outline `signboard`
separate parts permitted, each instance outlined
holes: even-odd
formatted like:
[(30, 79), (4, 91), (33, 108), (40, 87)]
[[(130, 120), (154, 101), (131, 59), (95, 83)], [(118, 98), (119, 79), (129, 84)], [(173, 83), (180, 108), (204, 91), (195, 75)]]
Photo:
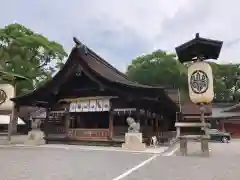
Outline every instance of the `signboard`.
[(99, 99), (97, 100), (84, 100), (76, 102), (71, 102), (70, 107), (70, 112), (96, 112), (109, 111), (110, 109), (110, 100), (108, 99)]
[[(40, 110), (35, 112), (31, 114), (30, 119), (45, 119), (46, 117), (46, 113), (45, 109), (40, 109)], [(50, 111), (49, 114), (49, 118), (56, 118), (64, 116), (66, 112), (65, 110), (61, 110), (57, 111)]]
[(193, 103), (209, 103), (213, 100), (214, 96), (213, 83), (213, 78), (211, 66), (208, 63), (204, 62), (197, 62), (193, 64), (188, 68), (188, 78), (189, 94), (190, 98)]

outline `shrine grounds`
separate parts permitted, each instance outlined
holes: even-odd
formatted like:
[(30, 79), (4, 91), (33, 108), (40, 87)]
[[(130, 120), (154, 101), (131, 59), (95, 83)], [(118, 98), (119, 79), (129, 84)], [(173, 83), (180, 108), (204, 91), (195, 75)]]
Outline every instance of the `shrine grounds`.
[(75, 146), (65, 145), (38, 147), (14, 147), (4, 146), (0, 147), (0, 180), (121, 180), (196, 180), (240, 180), (240, 140), (234, 140), (230, 144), (210, 143), (211, 153), (211, 158), (206, 158), (197, 156), (199, 149), (199, 144), (193, 143), (189, 144), (189, 157), (182, 157), (172, 153), (172, 150), (176, 150), (176, 147), (173, 147), (169, 150), (163, 153), (147, 153), (125, 152), (110, 150), (108, 151), (91, 148), (82, 149)]

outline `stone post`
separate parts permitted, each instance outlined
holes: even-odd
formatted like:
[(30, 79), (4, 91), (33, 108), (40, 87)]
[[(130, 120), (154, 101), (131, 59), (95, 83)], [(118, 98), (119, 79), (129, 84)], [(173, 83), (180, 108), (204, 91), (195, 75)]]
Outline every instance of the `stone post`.
[(185, 138), (180, 138), (180, 152), (182, 156), (187, 156), (187, 139)]
[(209, 157), (210, 156), (209, 149), (208, 137), (202, 137), (201, 140), (201, 148), (203, 156)]

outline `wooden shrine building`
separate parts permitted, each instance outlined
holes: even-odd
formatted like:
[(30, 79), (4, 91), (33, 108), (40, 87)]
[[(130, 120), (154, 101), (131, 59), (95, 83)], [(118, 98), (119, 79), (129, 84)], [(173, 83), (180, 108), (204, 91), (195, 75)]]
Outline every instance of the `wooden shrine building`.
[(120, 72), (87, 47), (74, 38), (76, 45), (72, 50), (65, 64), (59, 72), (49, 81), (35, 90), (29, 93), (12, 99), (18, 106), (37, 106), (46, 109), (43, 122), (43, 127), (47, 140), (87, 141), (116, 141), (124, 140), (124, 136), (128, 128), (126, 121), (127, 116), (132, 116), (135, 120), (140, 121), (142, 132), (145, 138), (161, 132), (175, 129), (174, 125), (176, 117), (176, 114), (179, 110), (178, 104), (169, 96), (163, 87), (153, 87), (136, 83), (128, 79), (126, 75)]

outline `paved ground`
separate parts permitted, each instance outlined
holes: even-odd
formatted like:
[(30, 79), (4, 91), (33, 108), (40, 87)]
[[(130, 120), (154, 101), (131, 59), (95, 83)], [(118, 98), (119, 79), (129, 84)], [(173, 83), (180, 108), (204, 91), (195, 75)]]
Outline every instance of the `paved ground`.
[[(15, 144), (23, 144), (26, 139), (27, 139), (27, 135), (13, 135), (11, 139), (12, 143)], [(0, 145), (3, 144), (5, 144), (6, 143), (7, 135), (0, 135)]]
[[(240, 141), (234, 141), (228, 144), (211, 143), (212, 156), (209, 158), (204, 158), (193, 156), (188, 157), (172, 156), (165, 156), (171, 153), (158, 154), (138, 153), (97, 150), (92, 151), (91, 149), (86, 150), (82, 150), (78, 148), (69, 148), (69, 146), (61, 146), (66, 148), (53, 148), (47, 147), (43, 148), (21, 147), (16, 147), (0, 148), (0, 179), (5, 180), (88, 180), (160, 180), (158, 179), (167, 180), (238, 180), (240, 179), (240, 151)], [(196, 149), (197, 145), (193, 143), (190, 146)]]
[(210, 143), (211, 153), (211, 158), (206, 158), (198, 156), (199, 143), (192, 143), (189, 147), (189, 157), (174, 156), (166, 157), (161, 156), (156, 158), (152, 161), (148, 165), (144, 166), (137, 171), (129, 175), (125, 180), (137, 180), (140, 176), (142, 180), (157, 180), (161, 179), (166, 180), (225, 180), (240, 180), (240, 141), (235, 140), (229, 144), (215, 143)]

